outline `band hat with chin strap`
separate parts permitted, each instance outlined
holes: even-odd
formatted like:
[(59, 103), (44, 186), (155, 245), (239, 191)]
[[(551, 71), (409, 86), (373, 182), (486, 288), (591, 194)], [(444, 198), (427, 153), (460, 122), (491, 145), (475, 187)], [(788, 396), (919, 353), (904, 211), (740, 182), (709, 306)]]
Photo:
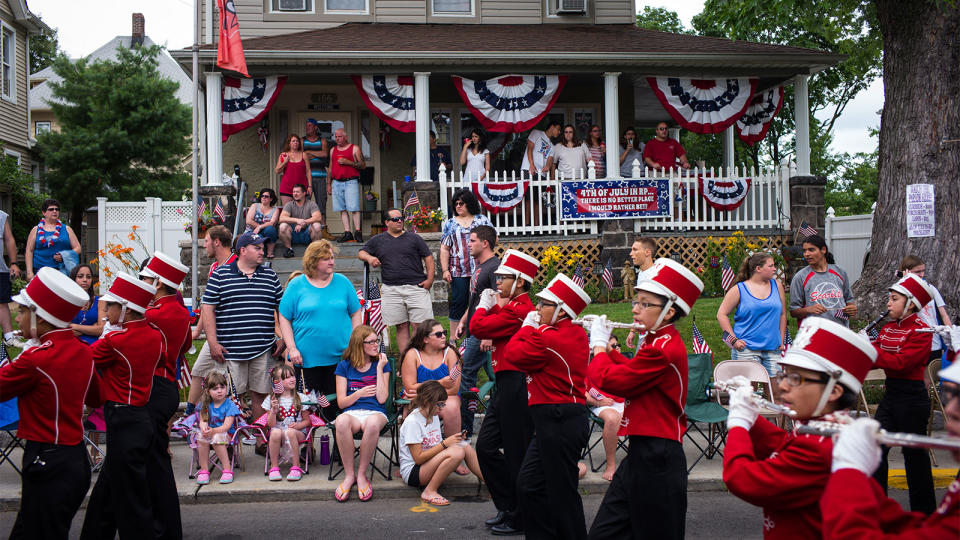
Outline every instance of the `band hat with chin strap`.
[[(554, 278), (537, 296), (545, 300), (557, 303), (559, 308), (563, 309), (571, 318), (575, 318), (581, 312), (590, 304), (591, 300), (582, 288), (574, 283), (572, 279), (563, 274), (557, 274)], [(551, 324), (556, 321), (558, 311), (554, 311), (554, 320), (549, 323)]]
[(509, 275), (522, 278), (528, 282), (533, 283), (540, 265), (539, 261), (535, 258), (517, 250), (509, 249), (505, 253), (499, 267), (495, 270), (494, 274), (501, 275)]
[(918, 310), (922, 310), (925, 306), (931, 302), (933, 298), (933, 294), (928, 285), (922, 278), (912, 274), (907, 274), (896, 283), (890, 286), (889, 290), (897, 292), (907, 297), (907, 305), (914, 303)]
[(659, 328), (671, 306), (677, 306), (685, 315), (689, 314), (693, 305), (699, 297), (704, 286), (702, 281), (692, 272), (676, 261), (666, 258), (660, 258), (655, 261), (652, 267), (639, 277), (635, 289), (649, 292), (666, 298), (668, 300), (661, 309), (660, 314), (652, 329)]
[(161, 282), (177, 290), (189, 271), (188, 267), (175, 260), (161, 252), (156, 251), (151, 259), (140, 275), (145, 277), (158, 279)]
[(60, 272), (49, 267), (42, 267), (22, 291), (12, 298), (13, 301), (35, 311), (38, 316), (58, 328), (65, 328), (89, 300), (89, 295), (75, 282)]
[(156, 294), (156, 288), (148, 284), (134, 278), (126, 274), (119, 273), (107, 293), (102, 297), (104, 301), (119, 303), (123, 306), (143, 314)]

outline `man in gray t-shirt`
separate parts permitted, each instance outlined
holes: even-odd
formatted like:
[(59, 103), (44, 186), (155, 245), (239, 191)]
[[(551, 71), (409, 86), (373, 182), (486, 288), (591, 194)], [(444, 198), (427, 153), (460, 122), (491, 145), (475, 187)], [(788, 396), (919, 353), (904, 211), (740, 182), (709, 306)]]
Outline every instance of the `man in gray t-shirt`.
[[(816, 271), (809, 265), (796, 273), (791, 281), (790, 292), (790, 315), (800, 320), (808, 316), (822, 317), (849, 327), (849, 317), (856, 314), (849, 278), (843, 269), (833, 264), (826, 264), (825, 271)], [(846, 315), (838, 317), (838, 311), (843, 311)]]
[(283, 207), (279, 220), (279, 239), (285, 248), (283, 257), (289, 258), (294, 256), (292, 243), (307, 244), (322, 238), (321, 212), (315, 202), (306, 198), (306, 189), (304, 185), (298, 184), (292, 188), (291, 196), (294, 198)]

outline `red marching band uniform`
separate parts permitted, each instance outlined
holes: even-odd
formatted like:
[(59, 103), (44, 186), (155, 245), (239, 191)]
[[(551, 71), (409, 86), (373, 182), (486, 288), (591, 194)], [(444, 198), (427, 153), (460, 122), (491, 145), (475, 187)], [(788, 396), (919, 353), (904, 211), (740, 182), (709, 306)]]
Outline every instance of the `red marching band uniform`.
[(29, 337), (36, 333), (36, 317), (40, 318), (57, 328), (29, 341), (28, 346), (16, 359), (0, 367), (0, 401), (17, 397), (20, 417), (16, 435), (25, 441), (22, 463), (22, 487), (20, 508), (9, 538), (67, 538), (72, 520), (84, 498), (90, 483), (91, 473), (83, 442), (82, 414), (84, 404), (94, 407), (100, 405), (99, 384), (89, 348), (72, 334), (69, 323), (89, 299), (86, 292), (66, 276), (51, 268), (41, 268), (35, 277), (13, 300), (31, 312), (31, 325), (23, 331)]

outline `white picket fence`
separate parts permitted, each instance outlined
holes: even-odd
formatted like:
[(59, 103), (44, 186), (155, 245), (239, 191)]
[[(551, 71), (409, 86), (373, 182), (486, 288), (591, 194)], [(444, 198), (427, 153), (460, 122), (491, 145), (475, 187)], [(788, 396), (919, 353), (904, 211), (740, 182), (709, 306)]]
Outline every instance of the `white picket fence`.
[(825, 227), (825, 238), (829, 251), (833, 254), (836, 264), (846, 271), (851, 281), (855, 282), (860, 278), (864, 264), (864, 258), (871, 240), (872, 230), (873, 213), (869, 214), (845, 216), (836, 216), (834, 208), (830, 207), (826, 210)]

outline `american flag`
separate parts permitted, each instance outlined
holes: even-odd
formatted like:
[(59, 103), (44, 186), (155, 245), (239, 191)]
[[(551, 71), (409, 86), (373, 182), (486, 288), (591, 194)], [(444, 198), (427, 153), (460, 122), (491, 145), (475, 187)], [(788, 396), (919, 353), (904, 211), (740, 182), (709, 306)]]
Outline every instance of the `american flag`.
[(694, 320), (692, 324), (693, 350), (695, 354), (700, 354), (707, 353), (712, 354), (713, 352), (705, 340), (702, 334), (697, 327)]
[(599, 401), (605, 398), (605, 396), (599, 392), (599, 391), (592, 387), (591, 387), (588, 392), (589, 395), (594, 399), (598, 401)]
[(576, 285), (582, 288), (585, 282), (583, 272), (579, 262), (576, 267), (573, 275), (572, 280)]
[(454, 364), (456, 365), (450, 371), (449, 377), (450, 375), (451, 380), (459, 380), (461, 373), (461, 364), (459, 360)]
[(414, 190), (413, 194), (410, 197), (404, 206), (404, 210), (412, 206), (420, 204), (418, 196), (416, 191)]
[(177, 380), (177, 384), (178, 390), (186, 389), (190, 387), (192, 381), (192, 377), (189, 366), (188, 366), (185, 358), (182, 356), (178, 358), (179, 374)]
[(613, 275), (612, 262), (612, 258), (608, 258), (607, 263), (603, 270), (602, 276), (602, 280), (608, 290), (612, 291), (614, 287)]
[(373, 328), (379, 336), (386, 327), (383, 321), (381, 313), (381, 298), (379, 285), (375, 283), (371, 283), (368, 290), (366, 312), (367, 324)]
[(206, 204), (205, 200), (201, 199), (198, 203), (198, 218), (202, 216), (206, 209)]
[(221, 222), (225, 222), (225, 210), (223, 206), (222, 200), (218, 198), (215, 206), (213, 212), (216, 216), (220, 218)]
[(845, 321), (849, 320), (849, 318), (847, 314), (843, 311), (843, 307), (835, 311), (833, 315), (835, 319), (836, 318)]
[(805, 221), (802, 221), (800, 227), (798, 231), (800, 236), (806, 237), (810, 236), (814, 236), (818, 234), (816, 230)]
[(781, 356), (784, 357), (786, 352), (793, 343), (791, 335), (788, 327), (785, 328), (785, 333), (783, 342), (783, 346)]
[(325, 394), (316, 391), (316, 402), (319, 407), (324, 408), (329, 407), (330, 403)]
[(733, 271), (728, 259), (726, 255), (724, 255), (722, 261), (722, 272), (721, 276), (722, 284), (721, 284), (724, 291), (728, 290), (734, 283), (735, 278), (735, 274)]
[(463, 340), (463, 341), (459, 346), (457, 350), (459, 354), (462, 358), (465, 353), (465, 346), (466, 340)]
[(729, 346), (733, 348), (734, 344), (737, 340), (734, 335), (727, 331), (723, 331), (721, 336), (723, 341)]
[(357, 289), (356, 292), (361, 308), (365, 307), (365, 300), (363, 294), (362, 289)]

